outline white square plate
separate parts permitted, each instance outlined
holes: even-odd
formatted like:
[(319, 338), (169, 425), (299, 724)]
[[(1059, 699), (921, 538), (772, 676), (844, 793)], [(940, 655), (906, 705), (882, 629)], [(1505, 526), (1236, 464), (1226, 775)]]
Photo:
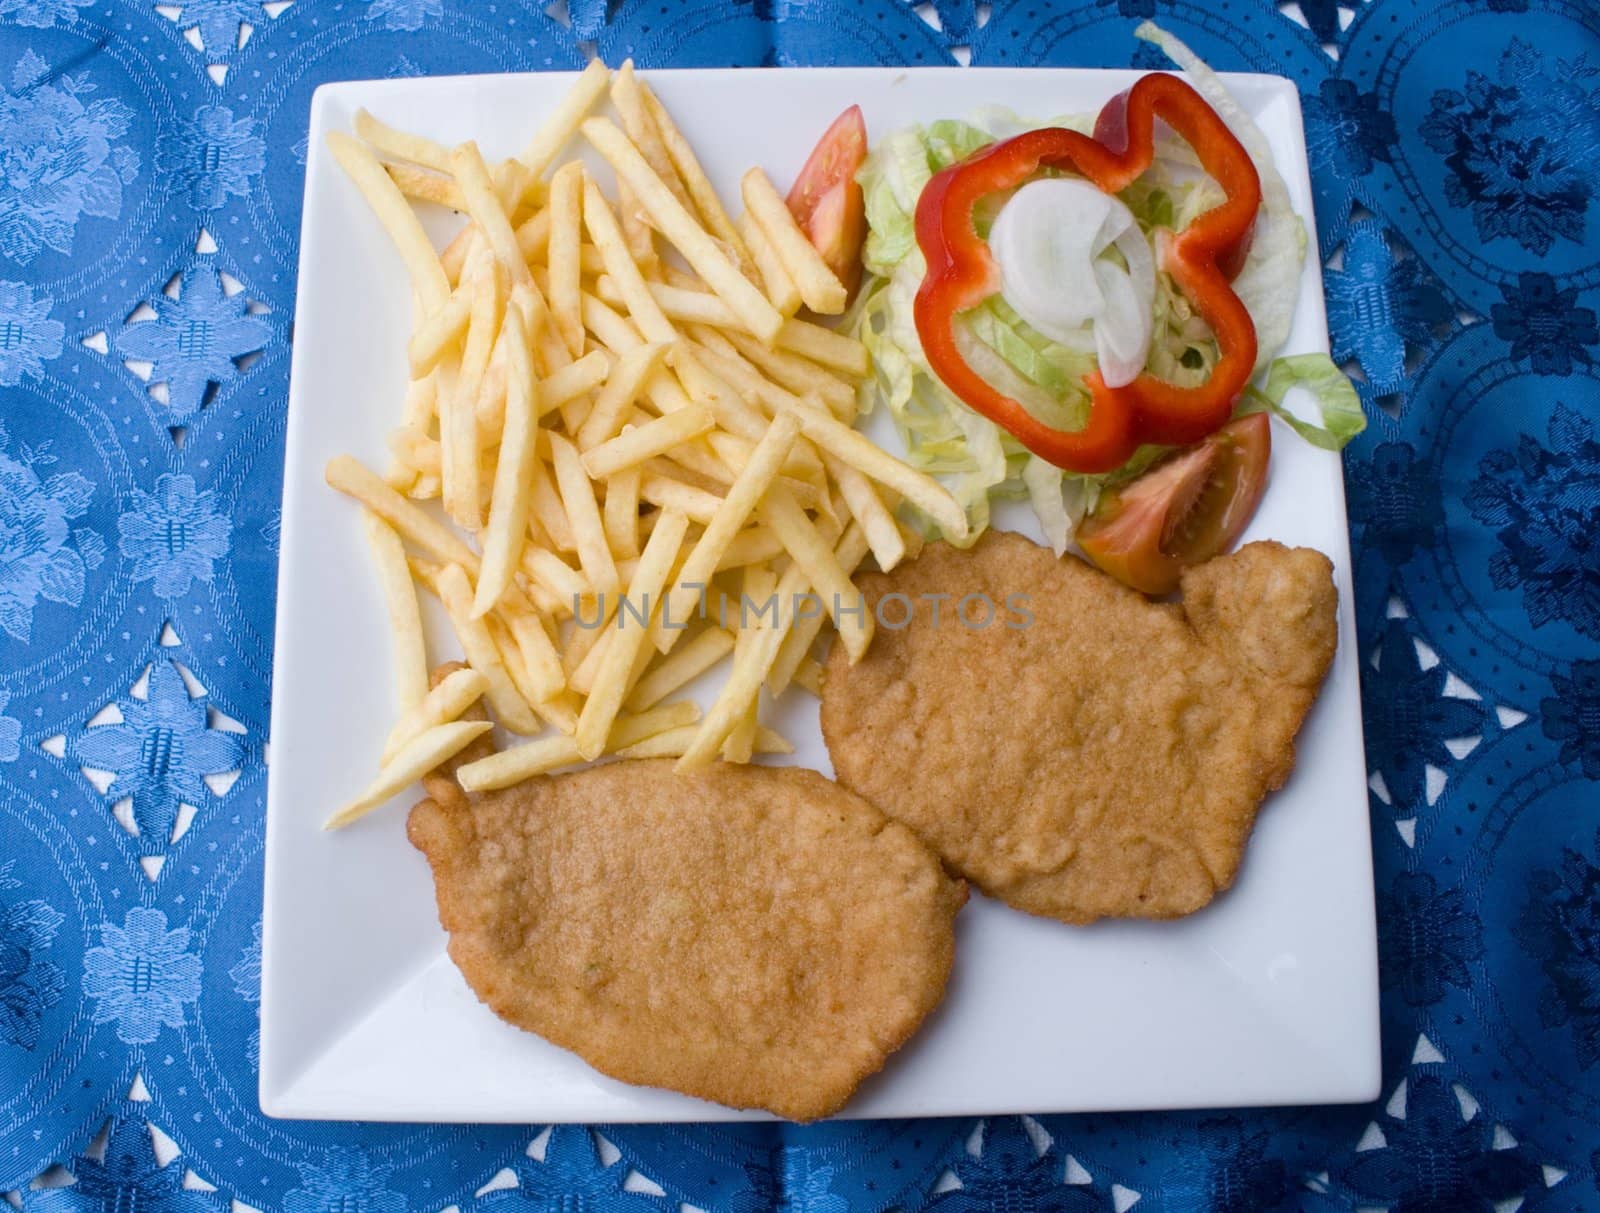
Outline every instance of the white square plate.
[[(319, 827), (332, 808), (367, 780), (393, 711), (389, 633), (355, 511), (322, 483), (325, 460), (344, 451), (380, 466), (402, 396), (411, 295), (399, 257), (323, 147), (328, 130), (348, 130), (357, 108), (446, 142), (474, 136), (489, 156), (512, 154), (573, 78), (533, 74), (349, 83), (319, 88), (312, 111), (287, 448), (272, 724), (260, 1095), (266, 1113), (284, 1117), (437, 1121), (678, 1121), (739, 1117), (721, 1106), (606, 1079), (571, 1054), (500, 1022), (477, 1001), (446, 956), (428, 867), (403, 836), (408, 794), (351, 830), (328, 836)], [(1277, 428), (1271, 486), (1247, 536), (1313, 546), (1333, 558), (1343, 610), (1336, 665), (1303, 731), (1293, 780), (1265, 806), (1236, 887), (1205, 912), (1175, 924), (1117, 922), (1080, 930), (1023, 915), (977, 895), (960, 915), (956, 970), (944, 1003), (914, 1040), (849, 1104), (848, 1116), (912, 1116), (1366, 1101), (1378, 1093), (1379, 1061), (1373, 890), (1341, 461)], [(727, 198), (751, 163), (787, 182), (830, 117), (860, 102), (873, 135), (998, 103), (1035, 116), (1094, 110), (1138, 75), (1124, 70), (831, 69), (663, 72), (650, 76)], [(1298, 94), (1283, 78), (1238, 74), (1227, 81), (1264, 130), (1311, 240), (1289, 352), (1326, 351), (1326, 328)], [(811, 699), (797, 693), (780, 722), (799, 747), (793, 761), (831, 772)], [(1026, 530), (1031, 520), (1013, 512), (1005, 523)]]

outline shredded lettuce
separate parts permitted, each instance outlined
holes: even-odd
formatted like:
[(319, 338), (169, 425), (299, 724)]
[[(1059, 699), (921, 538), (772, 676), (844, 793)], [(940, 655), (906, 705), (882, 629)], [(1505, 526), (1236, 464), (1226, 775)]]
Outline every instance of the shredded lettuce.
[[(896, 132), (878, 142), (859, 171), (869, 227), (863, 258), (870, 277), (845, 324), (867, 345), (875, 374), (860, 392), (863, 414), (881, 398), (903, 439), (911, 464), (941, 478), (967, 512), (973, 539), (988, 526), (991, 500), (1027, 499), (1058, 555), (1106, 486), (1136, 477), (1171, 448), (1143, 445), (1123, 467), (1099, 477), (1066, 473), (1027, 452), (1011, 435), (969, 408), (940, 382), (927, 363), (914, 325), (912, 304), (926, 268), (915, 238), (915, 204), (933, 174), (993, 142), (1048, 123), (1090, 132), (1095, 114), (1063, 115), (1040, 124), (995, 105), (979, 111), (970, 122), (946, 119)], [(1340, 449), (1365, 423), (1354, 389), (1325, 354), (1272, 359), (1286, 338), (1298, 298), (1307, 237), (1261, 131), (1227, 92), (1220, 79), (1179, 40), (1147, 21), (1135, 33), (1163, 49), (1234, 131), (1258, 167), (1263, 202), (1247, 261), (1233, 284), (1256, 324), (1262, 385), (1248, 390), (1238, 412), (1270, 411), (1319, 448)], [(1080, 349), (1053, 342), (1029, 326), (997, 295), (963, 316), (956, 338), (984, 376), (1056, 426), (1077, 429), (1086, 417), (1090, 398), (1081, 380), (1096, 365), (1092, 338)], [(1163, 232), (1180, 230), (1223, 199), (1220, 187), (1203, 172), (1192, 149), (1168, 131), (1158, 130), (1153, 166), (1120, 195), (1158, 251)], [(1158, 273), (1148, 371), (1174, 383), (1202, 383), (1218, 357), (1210, 330), (1166, 274)], [(1321, 425), (1297, 417), (1283, 402), (1296, 386), (1311, 391), (1320, 409)], [(992, 212), (974, 217), (981, 233)], [(929, 531), (926, 518), (910, 519)]]
[[(1338, 451), (1365, 429), (1366, 421), (1359, 398), (1349, 379), (1327, 354), (1310, 353), (1278, 358), (1271, 363), (1263, 386), (1248, 388), (1237, 416), (1267, 411), (1286, 423), (1304, 440), (1323, 449)], [(1293, 388), (1303, 388), (1315, 398), (1322, 421), (1321, 426), (1305, 420), (1287, 408), (1284, 401)]]
[[(1260, 179), (1262, 200), (1245, 265), (1234, 280), (1233, 289), (1249, 311), (1256, 328), (1258, 349), (1255, 371), (1263, 370), (1287, 338), (1298, 297), (1307, 241), (1305, 227), (1293, 209), (1285, 183), (1276, 166), (1265, 136), (1227, 89), (1215, 72), (1179, 39), (1147, 19), (1135, 31), (1136, 37), (1154, 44), (1183, 70), (1198, 92), (1224, 120), (1252, 158)], [(1178, 229), (1187, 221), (1179, 214)]]
[(925, 128), (911, 128), (893, 133), (879, 142), (856, 176), (862, 187), (869, 230), (862, 258), (869, 273), (887, 277), (915, 248), (914, 217), (918, 197), (934, 173), (994, 141), (995, 136), (969, 123), (948, 119), (935, 122)]

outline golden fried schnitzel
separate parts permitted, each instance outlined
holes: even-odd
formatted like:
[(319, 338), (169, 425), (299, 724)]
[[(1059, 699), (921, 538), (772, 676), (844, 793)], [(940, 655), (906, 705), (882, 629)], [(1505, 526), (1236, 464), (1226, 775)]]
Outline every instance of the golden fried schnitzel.
[[(836, 647), (826, 670), (821, 722), (838, 780), (914, 831), (972, 883), (1019, 909), (1079, 924), (1103, 917), (1171, 918), (1194, 912), (1232, 884), (1260, 801), (1286, 781), (1294, 762), (1293, 740), (1329, 668), (1336, 643), (1336, 595), (1328, 559), (1314, 551), (1256, 542), (1184, 573), (1181, 605), (1151, 602), (1078, 559), (1061, 559), (1017, 534), (989, 532), (968, 552), (937, 544), (891, 574), (863, 577), (860, 587), (871, 604), (888, 594), (906, 595), (916, 614), (900, 631), (881, 624), (869, 653), (854, 667)], [(963, 595), (984, 595), (997, 609), (987, 628), (968, 627), (956, 613)], [(908, 612), (898, 599), (878, 616), (898, 623)], [(985, 611), (971, 599), (966, 616), (974, 623)]]
[(474, 991), (497, 1015), (576, 1053), (598, 1070), (619, 1079), (803, 1120), (829, 1115), (912, 1034), (942, 995), (953, 959), (953, 919), (967, 894), (911, 832), (813, 770), (720, 764), (693, 775), (674, 774), (671, 759), (614, 763), (468, 797), (445, 772), (428, 779), (429, 798), (412, 809), (407, 834), (433, 867), (440, 919), (450, 936), (449, 953)]

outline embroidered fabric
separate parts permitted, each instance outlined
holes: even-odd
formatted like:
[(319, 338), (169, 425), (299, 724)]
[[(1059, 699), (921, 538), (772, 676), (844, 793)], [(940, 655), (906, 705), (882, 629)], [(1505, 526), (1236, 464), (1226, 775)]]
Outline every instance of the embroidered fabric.
[[(1600, 10), (1587, 0), (1003, 0), (650, 0), (0, 0), (0, 1192), (29, 1213), (100, 1210), (597, 1210), (1217, 1210), (1489, 1210), (1595, 1207), (1600, 1124), (1600, 397)], [(776, 1126), (458, 1127), (299, 1124), (266, 1120), (256, 1102), (261, 837), (284, 416), (308, 98), (323, 81), (371, 76), (575, 68), (591, 53), (647, 66), (898, 64), (1166, 66), (1131, 30), (1153, 15), (1217, 67), (1286, 74), (1304, 96), (1334, 350), (1356, 378), (1372, 423), (1346, 454), (1378, 879), (1386, 1091), (1372, 1108)]]

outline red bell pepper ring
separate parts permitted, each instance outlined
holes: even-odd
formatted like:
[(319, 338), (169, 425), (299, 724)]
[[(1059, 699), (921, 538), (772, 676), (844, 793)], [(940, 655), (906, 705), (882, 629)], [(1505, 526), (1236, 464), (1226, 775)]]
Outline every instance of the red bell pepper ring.
[[(1253, 371), (1257, 350), (1255, 325), (1231, 284), (1246, 256), (1260, 202), (1260, 181), (1251, 158), (1222, 119), (1193, 88), (1176, 76), (1150, 73), (1106, 104), (1098, 116), (1093, 138), (1061, 127), (1035, 130), (992, 145), (936, 174), (920, 194), (915, 231), (928, 268), (915, 300), (914, 315), (923, 350), (933, 371), (963, 401), (1016, 436), (1029, 450), (1059, 467), (1086, 474), (1119, 468), (1142, 442), (1184, 444), (1197, 441), (1226, 422)], [(1092, 398), (1089, 416), (1083, 429), (1069, 432), (1048, 425), (974, 371), (959, 348), (955, 328), (958, 316), (1001, 290), (1001, 271), (973, 222), (974, 208), (985, 196), (1021, 185), (1042, 168), (1072, 169), (1110, 195), (1122, 191), (1150, 166), (1153, 156), (1153, 123), (1159, 117), (1188, 142), (1226, 198), (1160, 244), (1159, 261), (1211, 328), (1220, 355), (1205, 383), (1184, 388), (1144, 372), (1124, 387), (1108, 388), (1097, 370), (1083, 378)]]

